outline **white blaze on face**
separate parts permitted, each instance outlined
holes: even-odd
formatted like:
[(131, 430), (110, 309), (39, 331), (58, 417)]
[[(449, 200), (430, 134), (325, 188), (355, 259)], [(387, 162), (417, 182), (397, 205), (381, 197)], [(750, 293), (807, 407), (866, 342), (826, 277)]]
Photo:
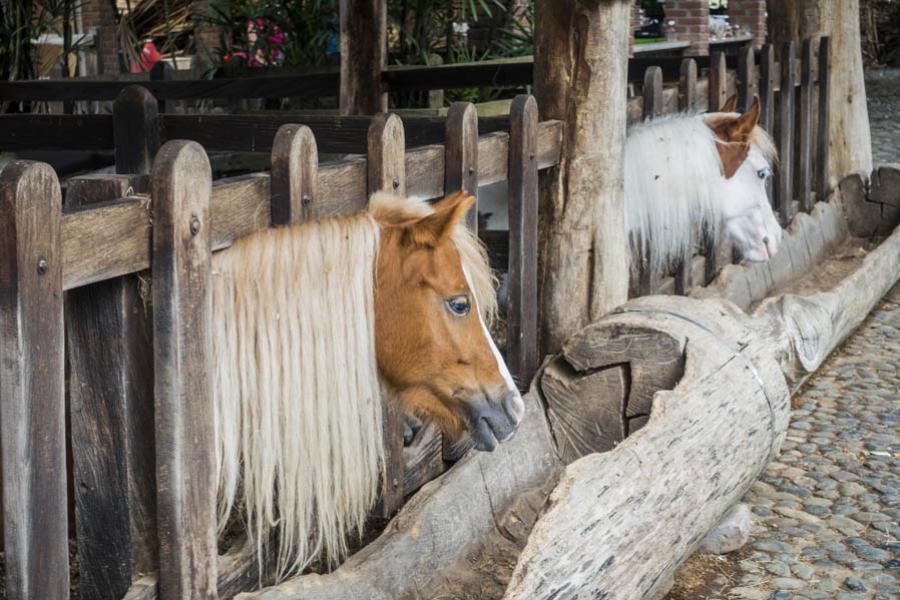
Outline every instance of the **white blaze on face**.
[[(516, 425), (520, 422), (525, 410), (525, 406), (517, 387), (499, 350), (494, 342), (486, 325), (478, 305), (478, 301), (473, 292), (474, 307), (480, 323), (485, 340), (489, 345), (496, 362), (497, 368), (506, 384), (506, 392), (513, 392), (515, 396), (513, 402), (513, 409), (515, 413)], [(468, 271), (464, 266), (463, 271), (470, 291), (474, 290)]]
[(782, 237), (782, 230), (770, 206), (766, 190), (766, 184), (771, 175), (771, 167), (757, 148), (752, 146), (747, 158), (734, 175), (723, 183), (722, 196), (725, 206), (723, 213), (725, 231), (744, 259), (752, 261), (766, 261), (776, 254)]

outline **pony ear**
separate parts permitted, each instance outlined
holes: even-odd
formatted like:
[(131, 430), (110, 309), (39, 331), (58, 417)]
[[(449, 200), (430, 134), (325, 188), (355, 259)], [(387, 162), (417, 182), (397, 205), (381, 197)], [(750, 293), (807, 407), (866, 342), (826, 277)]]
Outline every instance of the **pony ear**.
[(453, 194), (435, 203), (433, 213), (416, 221), (409, 226), (408, 233), (410, 241), (416, 245), (434, 246), (442, 241), (451, 234), (455, 226), (475, 203), (475, 197), (461, 191)]
[(727, 112), (729, 113), (737, 111), (738, 98), (736, 94), (730, 97), (721, 108), (719, 112)]
[(725, 117), (715, 119), (710, 125), (717, 136), (721, 141), (728, 143), (748, 143), (753, 131), (758, 124), (761, 111), (759, 96), (754, 96), (753, 101), (747, 111), (737, 117)]

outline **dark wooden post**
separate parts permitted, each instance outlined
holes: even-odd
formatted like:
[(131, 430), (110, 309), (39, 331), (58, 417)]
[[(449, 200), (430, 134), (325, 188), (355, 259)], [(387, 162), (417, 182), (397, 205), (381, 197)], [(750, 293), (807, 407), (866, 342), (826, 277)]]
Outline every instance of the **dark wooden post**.
[(799, 131), (798, 181), (799, 185), (799, 209), (807, 213), (811, 211), (814, 203), (811, 159), (812, 147), (812, 110), (813, 74), (814, 70), (812, 40), (806, 39), (802, 43), (799, 103)]
[(157, 101), (149, 91), (140, 86), (130, 86), (121, 91), (114, 103), (113, 114), (115, 145), (116, 173), (150, 173), (154, 159), (160, 145), (160, 131)]
[(727, 66), (725, 54), (721, 52), (715, 52), (710, 55), (708, 98), (708, 112), (718, 112), (727, 100)]
[(795, 54), (793, 41), (788, 41), (783, 45), (780, 59), (781, 69), (778, 120), (778, 139), (779, 163), (776, 175), (776, 200), (775, 209), (778, 213), (783, 225), (787, 224), (793, 215), (793, 206), (794, 126), (794, 104), (795, 92), (794, 87), (795, 79), (794, 58)]
[[(662, 114), (663, 108), (663, 78), (662, 69), (657, 66), (651, 66), (646, 69), (644, 76), (642, 92), (643, 101), (642, 120), (650, 120)], [(639, 274), (639, 295), (651, 295), (659, 285), (660, 273), (653, 271), (650, 267), (650, 244), (644, 246), (646, 254), (642, 253)]]
[(829, 149), (830, 105), (829, 101), (830, 87), (830, 54), (831, 42), (828, 36), (820, 38), (818, 58), (818, 111), (816, 165), (816, 176), (817, 180), (816, 193), (819, 200), (825, 200), (830, 192), (829, 174)]
[(211, 262), (209, 204), (211, 189), (211, 172), (209, 162), (201, 146), (194, 142), (172, 141), (162, 147), (155, 163), (151, 179), (154, 210), (152, 253), (152, 277), (155, 416), (159, 553), (159, 596), (162, 600), (216, 598), (216, 455), (214, 435), (210, 325), (211, 305), (210, 268)]
[[(679, 85), (679, 110), (686, 112), (694, 112), (697, 108), (697, 70), (696, 61), (691, 58), (686, 58), (681, 62)], [(691, 247), (680, 259), (674, 275), (674, 292), (679, 295), (685, 295), (693, 285), (692, 276), (693, 250)]]
[(318, 179), (318, 156), (316, 140), (311, 129), (305, 125), (285, 124), (279, 128), (274, 140), (271, 155), (271, 217), (272, 225), (281, 225), (311, 220), (317, 218), (315, 213)]
[[(66, 326), (69, 357), (69, 384), (74, 485), (81, 597), (87, 599), (119, 599), (128, 590), (135, 576), (156, 569), (156, 532), (155, 463), (153, 439), (152, 353), (148, 322), (137, 276), (125, 276), (68, 291), (66, 302)], [(97, 202), (127, 196), (130, 190), (141, 192), (148, 190), (149, 178), (146, 174), (126, 176), (94, 176), (70, 180), (65, 205), (71, 210)]]
[[(72, 451), (75, 482), (74, 488), (80, 571), (80, 587), (82, 598), (122, 598), (136, 574), (155, 569), (157, 552), (156, 537), (155, 463), (153, 433), (149, 425), (154, 418), (152, 356), (149, 327), (137, 277), (125, 276), (69, 291), (66, 302), (68, 317), (66, 325), (69, 353)], [(130, 193), (149, 191), (149, 171), (159, 146), (157, 102), (144, 87), (132, 86), (122, 91), (114, 103), (117, 172), (134, 175), (87, 177), (71, 180), (65, 201), (71, 211), (101, 201), (124, 197)]]
[[(369, 195), (379, 191), (387, 191), (405, 198), (405, 137), (402, 121), (397, 115), (382, 113), (375, 117), (369, 127), (367, 139), (368, 191)], [(385, 467), (379, 506), (376, 510), (380, 517), (389, 518), (402, 506), (404, 473), (403, 434), (404, 422), (402, 408), (386, 401), (384, 405), (383, 424), (383, 432), (385, 447)]]
[(386, 0), (340, 0), (340, 111), (342, 115), (369, 115), (387, 110), (387, 98), (382, 82), (382, 73), (386, 64)]
[(757, 74), (755, 62), (755, 54), (752, 45), (749, 44), (740, 49), (738, 57), (737, 87), (738, 95), (738, 109), (741, 113), (747, 110), (753, 97), (757, 91)]
[(774, 113), (775, 105), (774, 100), (776, 72), (775, 50), (773, 44), (765, 44), (761, 50), (759, 67), (760, 73), (759, 85), (761, 102), (761, 113), (760, 124), (770, 135), (774, 134), (773, 128), (774, 124)]
[[(709, 104), (708, 112), (717, 112), (722, 108), (727, 99), (727, 67), (725, 54), (721, 52), (717, 52), (710, 55), (708, 100)], [(732, 262), (733, 253), (731, 245), (720, 231), (718, 236), (707, 235), (705, 241), (705, 253), (706, 257), (705, 268), (706, 283), (712, 281), (723, 267)]]
[(0, 411), (2, 462), (4, 541), (7, 598), (18, 600), (69, 597), (66, 477), (62, 261), (60, 233), (61, 223), (61, 192), (55, 173), (49, 165), (22, 161), (7, 166), (0, 175), (0, 347)]
[(538, 359), (538, 312), (537, 295), (538, 177), (537, 153), (538, 107), (533, 96), (519, 95), (514, 99), (510, 113), (508, 181), (509, 242), (507, 332), (507, 362), (520, 388), (527, 389), (537, 367)]
[[(154, 64), (149, 73), (149, 77), (150, 81), (169, 81), (174, 80), (174, 70), (168, 62), (161, 60)], [(175, 102), (170, 100), (160, 100), (158, 103), (158, 111), (161, 113), (175, 113), (174, 108)]]
[[(476, 109), (472, 103), (456, 102), (450, 107), (445, 125), (445, 195), (461, 189), (477, 198), (478, 188), (478, 121)], [(466, 224), (472, 231), (477, 233), (478, 217), (478, 205), (477, 200), (466, 216)]]
[(679, 110), (684, 111), (693, 111), (697, 110), (698, 97), (697, 96), (697, 68), (696, 61), (692, 58), (686, 58), (681, 61), (679, 84)]

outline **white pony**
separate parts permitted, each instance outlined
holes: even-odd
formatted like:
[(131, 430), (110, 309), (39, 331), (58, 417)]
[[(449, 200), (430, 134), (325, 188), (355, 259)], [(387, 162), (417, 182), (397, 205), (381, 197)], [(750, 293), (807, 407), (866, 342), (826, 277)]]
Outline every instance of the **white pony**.
[(732, 97), (726, 104), (724, 112), (701, 114), (679, 114), (661, 117), (635, 125), (629, 130), (625, 150), (625, 222), (633, 250), (646, 257), (649, 253), (648, 266), (657, 273), (670, 267), (692, 249), (699, 232), (705, 229), (716, 237), (723, 230), (745, 260), (766, 262), (778, 251), (782, 230), (769, 204), (766, 187), (776, 155), (775, 147), (767, 133), (758, 126), (760, 107), (758, 96), (744, 114), (733, 112), (737, 97)]

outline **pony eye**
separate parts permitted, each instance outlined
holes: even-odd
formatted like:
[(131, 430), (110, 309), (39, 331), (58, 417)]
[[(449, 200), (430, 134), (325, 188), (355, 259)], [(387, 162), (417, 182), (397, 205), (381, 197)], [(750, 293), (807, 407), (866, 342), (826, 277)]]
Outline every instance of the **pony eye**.
[(460, 295), (446, 300), (445, 303), (450, 312), (457, 316), (465, 316), (469, 314), (470, 310), (470, 302), (468, 296), (464, 295)]
[(760, 179), (766, 179), (769, 175), (769, 169), (765, 168), (764, 168), (757, 171), (757, 174)]

